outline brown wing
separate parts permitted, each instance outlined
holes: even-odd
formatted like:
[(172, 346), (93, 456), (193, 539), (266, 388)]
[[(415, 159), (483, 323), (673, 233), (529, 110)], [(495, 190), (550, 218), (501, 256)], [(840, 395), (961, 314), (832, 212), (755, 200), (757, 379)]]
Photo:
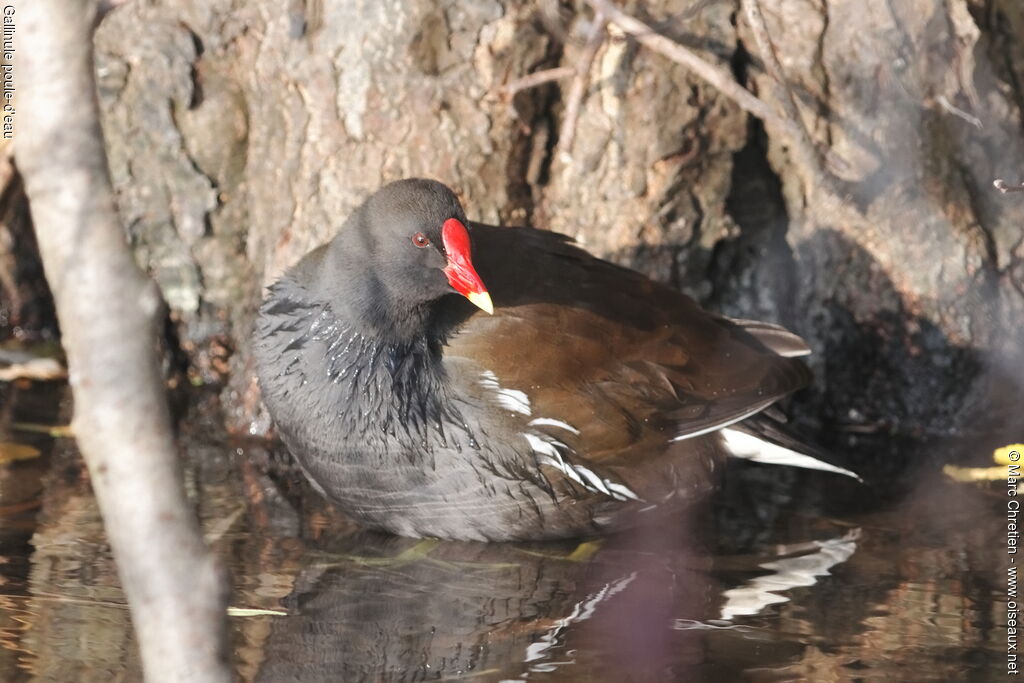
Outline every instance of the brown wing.
[(530, 417), (542, 426), (553, 420), (571, 426), (579, 435), (558, 434), (588, 461), (613, 463), (639, 449), (635, 446), (660, 444), (659, 452), (671, 441), (710, 431), (757, 412), (808, 382), (809, 372), (801, 362), (775, 354), (741, 325), (703, 311), (692, 299), (635, 273), (595, 258), (570, 244), (564, 236), (537, 230), (472, 225), (474, 261), (495, 302), (495, 315), (474, 314), (450, 342), (446, 357), (467, 382), (478, 373), (491, 371), (504, 388), (524, 392), (530, 403)]

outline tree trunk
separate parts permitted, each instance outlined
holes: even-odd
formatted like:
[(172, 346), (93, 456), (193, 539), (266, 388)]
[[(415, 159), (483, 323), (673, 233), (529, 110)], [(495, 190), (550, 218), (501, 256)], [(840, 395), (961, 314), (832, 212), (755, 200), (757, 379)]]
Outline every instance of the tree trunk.
[(116, 210), (107, 171), (94, 86), (92, 51), (89, 38), (94, 20), (94, 5), (56, 0), (35, 0), (17, 7), (16, 36), (20, 84), (16, 157), (24, 177), (45, 271), (53, 292), (68, 360), (75, 402), (74, 433), (86, 461), (139, 639), (147, 681), (226, 681), (229, 677), (226, 664), (225, 595), (222, 577), (202, 542), (194, 515), (187, 505), (171, 431), (163, 380), (157, 365), (154, 320), (160, 297), (133, 262)]

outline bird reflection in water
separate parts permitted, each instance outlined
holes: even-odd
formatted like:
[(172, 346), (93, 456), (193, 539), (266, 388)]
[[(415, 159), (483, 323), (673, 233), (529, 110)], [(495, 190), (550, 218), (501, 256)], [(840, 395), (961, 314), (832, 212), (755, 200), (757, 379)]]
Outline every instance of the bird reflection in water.
[[(708, 668), (707, 647), (744, 647), (731, 641), (759, 642), (766, 637), (753, 628), (736, 627), (725, 633), (723, 617), (752, 614), (751, 605), (778, 602), (789, 586), (807, 585), (855, 548), (855, 535), (782, 547), (783, 558), (750, 557), (732, 561), (732, 566), (753, 573), (773, 572), (774, 580), (751, 579), (746, 585), (724, 592), (714, 574), (715, 561), (676, 518), (676, 531), (666, 537), (664, 520), (629, 534), (584, 543), (489, 544), (407, 539), (362, 532), (319, 542), (305, 552), (292, 592), (282, 602), (289, 616), (272, 619), (256, 680), (445, 680), (480, 677), (486, 680), (525, 680), (545, 673), (597, 680), (674, 680), (723, 673), (721, 661)], [(797, 655), (798, 646), (785, 642), (776, 652), (784, 659)]]

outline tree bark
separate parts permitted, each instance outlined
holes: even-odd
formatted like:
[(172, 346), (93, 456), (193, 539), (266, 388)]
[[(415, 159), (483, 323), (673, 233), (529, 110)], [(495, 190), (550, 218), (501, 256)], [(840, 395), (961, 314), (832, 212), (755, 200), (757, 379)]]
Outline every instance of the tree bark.
[[(115, 182), (140, 259), (152, 269), (190, 344), (219, 335), (234, 340), (234, 372), (226, 398), (239, 426), (259, 432), (267, 426), (247, 361), (251, 317), (264, 284), (334, 232), (354, 205), (383, 183), (407, 175), (433, 176), (457, 188), (473, 218), (554, 229), (574, 236), (590, 250), (672, 284), (727, 314), (783, 322), (811, 340), (816, 389), (799, 405), (804, 418), (828, 431), (877, 429), (881, 435), (942, 435), (976, 423), (1004, 388), (1022, 387), (1020, 326), (1024, 319), (1024, 194), (1001, 194), (991, 186), (995, 178), (1020, 181), (1024, 10), (1016, 0), (913, 0), (909, 2), (818, 0), (762, 2), (765, 32), (778, 58), (779, 79), (765, 72), (762, 51), (739, 2), (674, 1), (614, 3), (756, 94), (787, 126), (762, 126), (697, 72), (649, 49), (613, 26), (594, 52), (589, 3), (429, 0), (337, 3), (164, 0), (157, 5), (125, 4), (107, 16), (97, 36), (103, 109)], [(495, 93), (532, 72), (590, 66), (585, 83), (571, 78), (518, 92), (509, 102)], [(571, 146), (558, 144), (567, 100), (574, 133)], [(799, 146), (782, 128), (808, 132)]]
[[(550, 175), (540, 188), (541, 198), (536, 224), (569, 235), (596, 254), (634, 268), (701, 298), (712, 289), (707, 274), (714, 246), (736, 229), (725, 207), (735, 155), (746, 143), (746, 118), (740, 107), (693, 71), (623, 35), (613, 21), (609, 39), (600, 47), (588, 78), (587, 96), (581, 105), (572, 149), (550, 161)], [(661, 4), (657, 25), (665, 41), (684, 41), (693, 53), (730, 79), (729, 68), (721, 66), (736, 49), (736, 33), (730, 19), (732, 7), (717, 4), (695, 14), (687, 0), (673, 0)], [(567, 44), (563, 60), (574, 64), (585, 47), (576, 40)], [(585, 26), (587, 14), (579, 14), (576, 24)], [(629, 3), (626, 8), (641, 7), (644, 3)]]
[(54, 294), (75, 400), (74, 430), (88, 467), (138, 635), (147, 681), (228, 681), (226, 654), (225, 595), (222, 576), (201, 540), (195, 518), (187, 505), (173, 441), (162, 378), (158, 370), (154, 318), (161, 300), (155, 286), (145, 279), (134, 262), (119, 221), (108, 176), (94, 86), (91, 35), (95, 5), (57, 0), (36, 0), (18, 5), (16, 19), (19, 91), (16, 158), (24, 176), (46, 274)]
[[(838, 213), (812, 189), (815, 170), (781, 139), (769, 137), (766, 158), (780, 179), (783, 205), (789, 219), (785, 240), (795, 262), (795, 325), (814, 347), (818, 411), (831, 425), (876, 425), (885, 433), (919, 437), (986, 431), (993, 417), (1020, 409), (1024, 347), (1019, 331), (1024, 318), (1024, 203), (993, 189), (992, 181), (1024, 167), (1020, 79), (1005, 69), (1024, 66), (995, 29), (1011, 15), (1019, 22), (1024, 13), (1019, 4), (921, 0), (900, 3), (782, 0), (761, 5), (786, 79), (815, 144), (841, 160), (829, 169), (845, 196), (847, 210)], [(754, 48), (749, 83), (761, 96), (782, 110), (789, 95), (762, 66)], [(754, 46), (748, 26), (740, 24), (741, 40)]]

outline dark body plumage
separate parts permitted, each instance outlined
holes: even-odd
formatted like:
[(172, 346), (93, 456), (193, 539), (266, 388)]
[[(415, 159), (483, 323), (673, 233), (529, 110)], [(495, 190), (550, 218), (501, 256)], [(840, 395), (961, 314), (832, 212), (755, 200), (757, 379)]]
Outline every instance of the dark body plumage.
[(454, 196), (437, 182), (414, 180), (391, 184), (356, 211), (332, 242), (308, 254), (271, 287), (258, 317), (254, 349), (264, 398), (286, 445), (321, 492), (362, 523), (402, 535), (481, 540), (539, 539), (591, 534), (631, 523), (651, 509), (691, 502), (712, 487), (714, 466), (727, 450), (720, 428), (748, 418), (809, 381), (809, 370), (792, 356), (807, 351), (798, 337), (774, 325), (731, 320), (702, 311), (690, 298), (635, 273), (592, 257), (558, 234), (526, 228), (504, 228), (468, 223), (473, 261), (495, 304), (493, 317), (454, 293), (432, 297), (433, 280), (417, 283), (400, 236), (409, 230), (434, 230), (449, 217), (466, 221)]

